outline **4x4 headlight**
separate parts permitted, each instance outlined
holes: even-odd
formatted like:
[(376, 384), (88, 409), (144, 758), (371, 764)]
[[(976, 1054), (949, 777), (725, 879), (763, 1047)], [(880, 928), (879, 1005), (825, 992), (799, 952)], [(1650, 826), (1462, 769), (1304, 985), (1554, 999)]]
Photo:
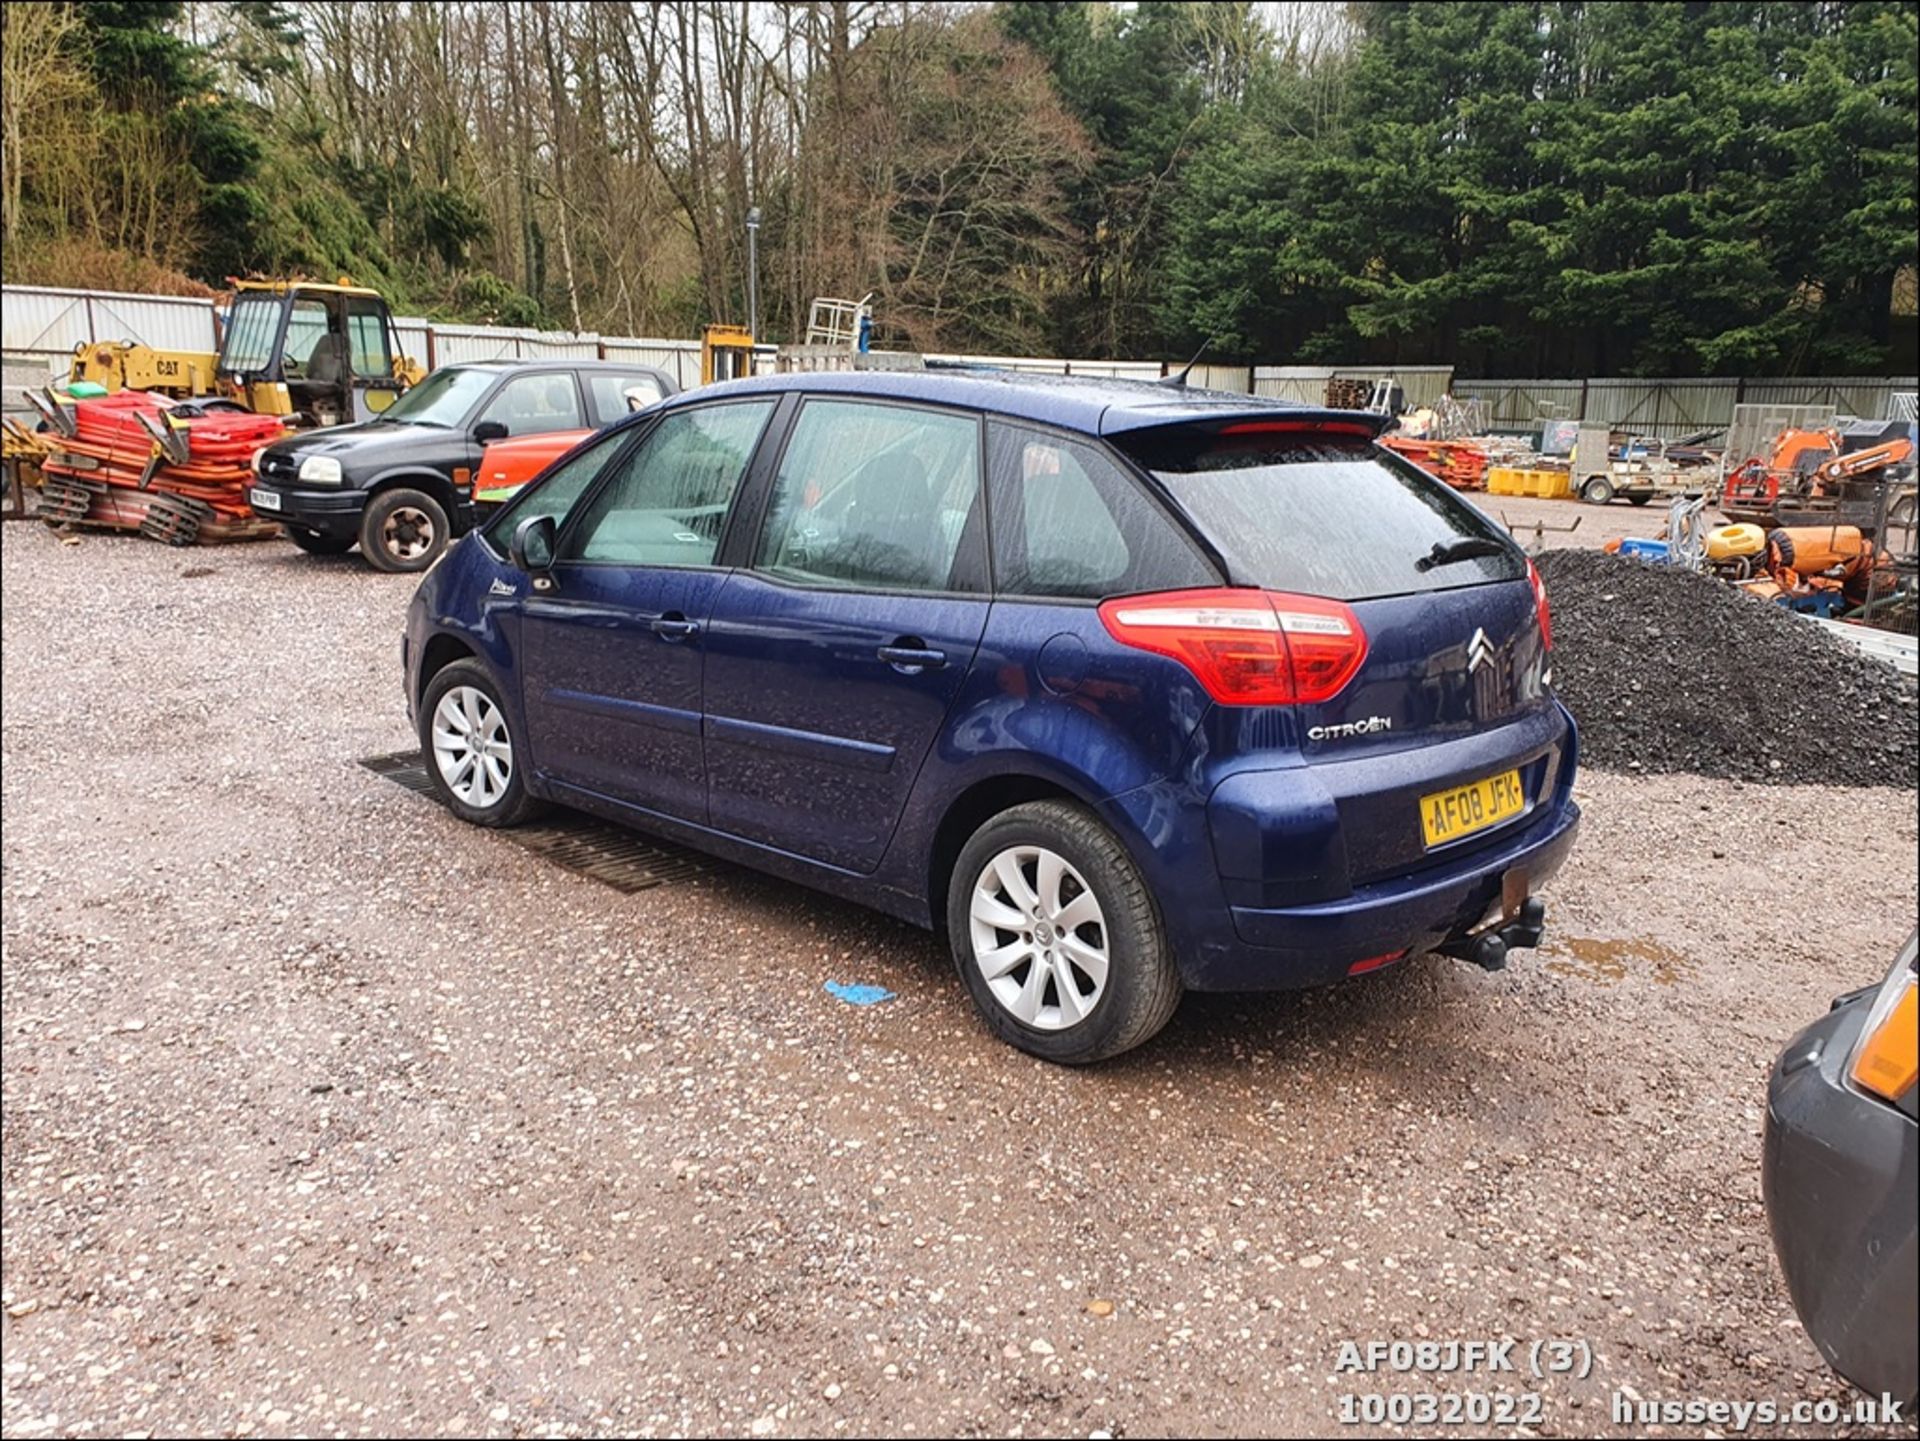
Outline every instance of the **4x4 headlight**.
[(342, 480), (342, 469), (338, 459), (322, 456), (310, 456), (302, 462), (298, 475), (299, 481), (322, 485), (339, 485)]
[(1916, 1060), (1920, 1039), (1917, 1035), (1916, 942), (1912, 937), (1900, 953), (1874, 1001), (1848, 1066), (1848, 1075), (1862, 1090), (1897, 1103), (1915, 1084), (1920, 1074), (1920, 1063)]

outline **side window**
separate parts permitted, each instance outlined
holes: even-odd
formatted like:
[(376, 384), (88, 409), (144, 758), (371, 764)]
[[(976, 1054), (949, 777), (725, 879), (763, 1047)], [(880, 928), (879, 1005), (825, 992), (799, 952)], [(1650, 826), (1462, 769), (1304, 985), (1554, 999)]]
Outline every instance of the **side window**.
[(548, 515), (558, 523), (562, 522), (577, 500), (601, 469), (630, 437), (630, 433), (622, 432), (599, 438), (570, 460), (547, 473), (538, 483), (526, 486), (490, 521), (487, 532), (497, 551), (504, 552), (515, 530), (524, 520)]
[(599, 424), (608, 425), (639, 409), (663, 398), (664, 393), (657, 377), (647, 373), (623, 374), (596, 371), (582, 373), (589, 390), (591, 406)]
[(581, 413), (578, 390), (572, 374), (566, 371), (547, 371), (516, 376), (508, 380), (475, 420), (503, 422), (513, 437), (558, 431), (589, 428)]
[(388, 378), (393, 373), (383, 312), (370, 302), (358, 299), (348, 299), (348, 321), (352, 369), (355, 376), (364, 379)]
[(757, 569), (797, 583), (935, 591), (979, 589), (979, 425), (971, 417), (883, 404), (814, 400), (804, 405), (781, 463), (755, 560)]
[(996, 590), (1002, 594), (1098, 600), (1115, 595), (1218, 584), (1217, 575), (1197, 548), (1124, 471), (1095, 447), (1047, 433), (997, 423), (991, 427), (990, 493)]
[(663, 418), (587, 503), (577, 522), (563, 535), (559, 559), (629, 565), (705, 566), (713, 562), (728, 510), (775, 404), (770, 401), (712, 405), (678, 411)]

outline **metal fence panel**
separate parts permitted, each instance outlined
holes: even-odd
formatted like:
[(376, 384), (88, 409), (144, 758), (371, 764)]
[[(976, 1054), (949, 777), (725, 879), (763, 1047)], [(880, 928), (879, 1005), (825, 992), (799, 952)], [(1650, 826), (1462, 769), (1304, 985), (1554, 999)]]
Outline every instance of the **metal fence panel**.
[(1324, 404), (1326, 383), (1335, 373), (1334, 367), (1304, 366), (1258, 366), (1253, 369), (1253, 394), (1260, 397), (1306, 404)]
[[(1202, 363), (1195, 365), (1189, 379), (1192, 385), (1212, 390), (1235, 392), (1243, 394), (1253, 394), (1253, 368), (1248, 366), (1215, 365)], [(1171, 366), (1168, 373), (1178, 373), (1179, 366)]]
[(1156, 361), (1098, 361), (1074, 359), (1065, 362), (1067, 373), (1071, 375), (1115, 379), (1127, 379), (1151, 381), (1163, 378), (1163, 365)]
[(428, 369), (434, 368), (436, 360), (432, 335), (433, 323), (423, 318), (395, 316), (393, 320), (396, 347), (399, 354)]
[(1408, 407), (1433, 406), (1452, 386), (1453, 366), (1359, 366), (1261, 366), (1252, 368), (1252, 393), (1263, 397), (1316, 406), (1325, 404), (1327, 382), (1335, 378), (1386, 379), (1401, 385)]
[(11, 354), (57, 357), (70, 355), (76, 345), (92, 341), (131, 340), (160, 349), (210, 353), (218, 349), (212, 300), (12, 285), (0, 287), (0, 348)]
[(1590, 379), (1583, 420), (1634, 433), (1671, 439), (1705, 430), (1725, 427), (1730, 423), (1739, 383), (1732, 379), (1622, 379)]
[(1479, 399), (1485, 404), (1489, 426), (1501, 430), (1537, 431), (1543, 423), (1555, 420), (1579, 420), (1582, 414), (1583, 384), (1577, 380), (1476, 380), (1456, 380), (1452, 391), (1457, 400)]
[(966, 355), (954, 353), (928, 353), (925, 357), (926, 361), (946, 364), (1059, 375), (1066, 375), (1069, 362), (1062, 359), (984, 355)]
[(479, 327), (436, 324), (432, 327), (437, 366), (514, 358), (518, 356), (517, 337), (510, 331)]
[(1915, 377), (1804, 377), (1751, 379), (1743, 383), (1742, 400), (1761, 403), (1815, 405), (1830, 407), (1830, 414), (1872, 418), (1889, 417), (1893, 395), (1916, 388)]
[(1833, 417), (1828, 406), (1773, 402), (1757, 403), (1748, 402), (1734, 405), (1723, 454), (1728, 469), (1736, 468), (1751, 458), (1770, 459), (1774, 441), (1784, 430), (1821, 427)]
[(598, 335), (526, 330), (519, 333), (520, 355), (526, 359), (598, 359), (601, 352), (601, 340)]
[(700, 346), (698, 342), (682, 340), (608, 337), (602, 341), (608, 360), (621, 360), (655, 367), (671, 375), (682, 390), (698, 385), (700, 380)]

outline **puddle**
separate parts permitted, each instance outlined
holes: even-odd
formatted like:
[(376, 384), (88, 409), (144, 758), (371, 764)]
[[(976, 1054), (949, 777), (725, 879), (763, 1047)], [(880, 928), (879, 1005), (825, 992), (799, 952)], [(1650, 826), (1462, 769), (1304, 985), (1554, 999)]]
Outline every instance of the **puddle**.
[(1645, 975), (1660, 985), (1672, 985), (1691, 976), (1698, 963), (1669, 947), (1645, 940), (1569, 938), (1556, 941), (1545, 969), (1556, 974), (1608, 985), (1619, 983), (1634, 974)]

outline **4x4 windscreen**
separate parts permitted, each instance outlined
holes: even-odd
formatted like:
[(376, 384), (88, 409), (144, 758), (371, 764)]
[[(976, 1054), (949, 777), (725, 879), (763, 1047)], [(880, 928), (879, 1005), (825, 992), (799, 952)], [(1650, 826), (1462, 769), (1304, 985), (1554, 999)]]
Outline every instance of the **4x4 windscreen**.
[(1156, 437), (1134, 447), (1138, 458), (1148, 466), (1223, 558), (1234, 583), (1347, 600), (1436, 591), (1525, 577), (1524, 557), (1505, 534), (1436, 479), (1363, 441), (1304, 436)]

